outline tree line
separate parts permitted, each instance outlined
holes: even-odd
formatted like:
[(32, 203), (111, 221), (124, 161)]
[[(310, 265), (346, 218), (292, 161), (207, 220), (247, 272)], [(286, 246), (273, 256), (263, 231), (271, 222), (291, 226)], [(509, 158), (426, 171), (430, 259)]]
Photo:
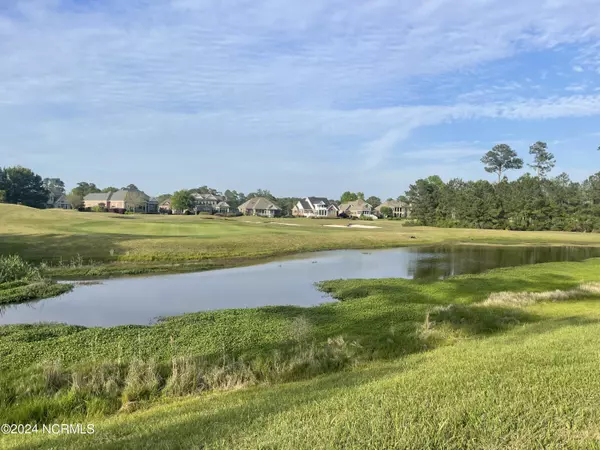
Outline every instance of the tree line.
[(548, 177), (556, 162), (554, 155), (548, 151), (547, 143), (537, 142), (528, 149), (534, 160), (528, 166), (535, 170), (533, 174), (527, 173), (512, 182), (506, 176), (506, 171), (523, 168), (524, 162), (509, 145), (498, 144), (481, 158), (485, 171), (499, 175), (496, 184), (485, 180), (467, 181), (457, 178), (444, 182), (438, 175), (417, 180), (406, 193), (406, 198), (411, 206), (411, 218), (417, 223), (428, 226), (523, 230), (579, 231), (583, 232), (600, 231), (600, 171), (581, 183), (572, 181), (565, 172), (553, 178)]

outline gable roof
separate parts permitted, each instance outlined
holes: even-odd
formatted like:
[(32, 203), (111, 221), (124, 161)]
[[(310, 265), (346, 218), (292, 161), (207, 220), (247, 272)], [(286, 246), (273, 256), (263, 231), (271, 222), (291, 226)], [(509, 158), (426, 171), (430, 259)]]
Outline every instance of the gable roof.
[(330, 203), (328, 199), (324, 197), (307, 197), (308, 200), (314, 205), (315, 205), (319, 203), (324, 203), (325, 205), (329, 205)]
[(106, 202), (110, 200), (112, 192), (107, 192), (109, 193), (91, 193), (85, 196), (84, 199), (86, 201), (93, 201)]
[(104, 193), (95, 193), (86, 195), (84, 198), (85, 201), (96, 201), (100, 202), (117, 201), (127, 201), (130, 193), (135, 192), (140, 194), (144, 199), (144, 200), (149, 201), (149, 197), (142, 191), (117, 190), (119, 191)]
[(300, 199), (299, 202), (301, 205), (303, 210), (312, 210), (312, 208), (311, 206), (306, 199)]
[(339, 206), (339, 210), (342, 211), (370, 211), (372, 208), (370, 204), (361, 199), (357, 199), (359, 200), (344, 203)]
[(280, 207), (273, 202), (268, 199), (264, 197), (255, 197), (250, 199), (238, 207), (239, 210), (245, 210), (249, 209), (256, 210), (280, 210)]

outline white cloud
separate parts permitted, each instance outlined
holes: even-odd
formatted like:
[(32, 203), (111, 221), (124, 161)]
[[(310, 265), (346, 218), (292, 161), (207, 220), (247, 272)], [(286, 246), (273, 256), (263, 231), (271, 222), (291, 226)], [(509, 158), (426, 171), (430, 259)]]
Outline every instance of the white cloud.
[(573, 71), (578, 72), (582, 72), (584, 71), (583, 67), (579, 66), (581, 65), (575, 65), (577, 66), (573, 66)]
[[(339, 0), (312, 0), (284, 3), (273, 0), (205, 2), (188, 0), (73, 2), (62, 0), (13, 0), (0, 14), (0, 118), (4, 129), (0, 152), (2, 161), (36, 163), (44, 173), (64, 170), (82, 177), (147, 177), (162, 191), (196, 183), (198, 174), (189, 167), (226, 166), (223, 171), (203, 175), (216, 184), (225, 177), (245, 185), (268, 178), (274, 189), (304, 188), (311, 179), (296, 179), (313, 168), (307, 161), (323, 161), (323, 175), (333, 174), (331, 184), (347, 179), (348, 170), (378, 172), (419, 128), (447, 122), (482, 118), (520, 120), (600, 115), (600, 96), (551, 96), (534, 99), (513, 95), (533, 90), (532, 83), (482, 79), (482, 86), (465, 96), (453, 94), (463, 75), (475, 73), (487, 63), (506, 60), (521, 53), (553, 49), (560, 44), (574, 44), (589, 48), (600, 36), (596, 18), (600, 13), (600, 4), (595, 0), (538, 2), (524, 1), (509, 5), (500, 1), (437, 0), (418, 4), (404, 0), (380, 0), (369, 2), (343, 2)], [(445, 102), (420, 104), (414, 85), (424, 79), (433, 86), (448, 85)], [(185, 161), (185, 170), (175, 176), (158, 177), (175, 161)], [(126, 165), (106, 166), (107, 157), (129, 158)], [(575, 65), (593, 64), (593, 52), (587, 51)], [(272, 167), (283, 167), (275, 176)]]

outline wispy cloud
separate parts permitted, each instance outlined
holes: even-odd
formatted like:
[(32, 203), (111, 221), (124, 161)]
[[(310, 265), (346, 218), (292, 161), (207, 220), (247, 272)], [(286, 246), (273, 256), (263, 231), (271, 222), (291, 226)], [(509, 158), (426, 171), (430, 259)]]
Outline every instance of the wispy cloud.
[[(73, 183), (82, 177), (105, 179), (138, 177), (160, 185), (155, 190), (169, 190), (196, 182), (196, 172), (162, 176), (166, 162), (185, 161), (187, 167), (204, 164), (227, 165), (227, 171), (204, 175), (217, 184), (226, 172), (241, 188), (268, 178), (273, 189), (304, 189), (310, 182), (296, 179), (308, 160), (325, 161), (332, 178), (323, 177), (323, 189), (332, 189), (352, 167), (376, 173), (404, 148), (418, 129), (445, 123), (475, 120), (532, 120), (600, 115), (600, 95), (559, 95), (561, 91), (582, 92), (571, 78), (555, 89), (541, 89), (536, 79), (549, 83), (540, 75), (509, 80), (487, 65), (507, 62), (518, 55), (552, 51), (564, 45), (577, 47), (578, 57), (564, 70), (595, 67), (593, 48), (600, 37), (600, 4), (595, 0), (538, 2), (525, 1), (514, 4), (493, 0), (479, 2), (440, 0), (419, 3), (394, 0), (351, 3), (334, 0), (292, 2), (228, 0), (216, 3), (187, 0), (76, 2), (69, 0), (8, 0), (0, 8), (0, 118), (5, 128), (0, 144), (0, 157), (3, 161), (32, 163), (45, 173), (59, 173)], [(106, 157), (123, 158), (127, 163), (107, 167)], [(283, 167), (280, 178), (270, 167)], [(543, 67), (544, 73), (555, 73), (554, 67)], [(55, 155), (44, 160), (40, 153)]]

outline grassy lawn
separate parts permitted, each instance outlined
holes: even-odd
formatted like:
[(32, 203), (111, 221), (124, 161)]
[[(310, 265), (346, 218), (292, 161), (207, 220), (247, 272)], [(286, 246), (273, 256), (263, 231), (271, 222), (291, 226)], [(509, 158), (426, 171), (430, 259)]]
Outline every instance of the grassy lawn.
[(493, 448), (589, 448), (600, 443), (600, 381), (598, 349), (600, 345), (600, 258), (578, 263), (554, 263), (494, 270), (484, 274), (454, 277), (443, 281), (417, 281), (397, 279), (329, 281), (321, 286), (342, 301), (310, 308), (278, 307), (188, 314), (151, 326), (129, 326), (104, 329), (55, 325), (1, 326), (0, 330), (0, 422), (90, 422), (96, 424), (95, 436), (6, 436), (0, 439), (0, 446), (30, 448), (79, 448), (83, 447), (144, 448)]
[(403, 227), (400, 221), (353, 222), (357, 224), (381, 227), (374, 229), (329, 228), (322, 225), (331, 224), (347, 224), (348, 220), (281, 219), (271, 220), (252, 217), (228, 218), (217, 218), (202, 216), (130, 216), (57, 210), (37, 210), (19, 206), (0, 204), (0, 254), (19, 254), (29, 261), (48, 263), (47, 274), (56, 277), (96, 277), (150, 273), (194, 271), (251, 263), (261, 259), (302, 252), (348, 248), (377, 248), (438, 243), (483, 243), (490, 244), (589, 245), (600, 246), (600, 234), (549, 232), (515, 232), (491, 230), (443, 229), (420, 227)]

